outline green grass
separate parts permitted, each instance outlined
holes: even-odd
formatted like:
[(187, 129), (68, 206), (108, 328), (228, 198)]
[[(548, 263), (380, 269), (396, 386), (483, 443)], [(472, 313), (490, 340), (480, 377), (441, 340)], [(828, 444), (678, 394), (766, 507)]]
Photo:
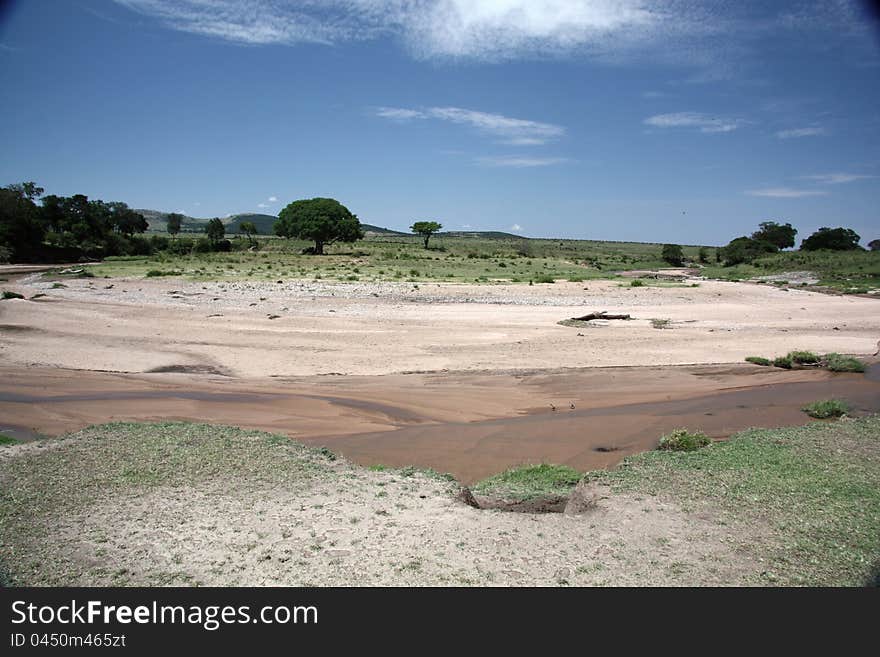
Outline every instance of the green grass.
[(617, 470), (590, 472), (588, 478), (609, 484), (614, 491), (659, 496), (687, 510), (710, 515), (724, 528), (734, 548), (757, 561), (762, 560), (761, 572), (752, 583), (757, 584), (861, 586), (875, 579), (880, 558), (880, 436), (880, 416), (831, 423), (814, 423), (803, 427), (746, 431), (697, 451), (685, 453), (654, 451), (627, 458)]
[(792, 358), (788, 355), (783, 356), (775, 357), (772, 362), (772, 366), (784, 369), (792, 369), (794, 363)]
[(542, 464), (522, 466), (510, 469), (474, 484), (473, 493), (500, 498), (525, 501), (539, 498), (567, 496), (582, 477), (581, 473), (567, 466), (561, 465)]
[(24, 299), (24, 296), (18, 293), (3, 290), (2, 295), (2, 299), (6, 300), (9, 299)]
[(792, 351), (787, 354), (787, 358), (792, 362), (798, 364), (819, 364), (821, 357), (813, 352), (805, 351)]
[(635, 279), (630, 282), (630, 287), (643, 287), (645, 282), (640, 279)]
[(701, 432), (691, 432), (684, 428), (674, 430), (668, 434), (662, 436), (659, 441), (658, 450), (675, 451), (693, 451), (707, 446), (712, 442), (710, 438)]
[(20, 444), (18, 440), (12, 437), (7, 436), (3, 434), (0, 434), (0, 446)]
[[(199, 281), (238, 280), (314, 279), (352, 283), (380, 281), (457, 282), (492, 284), (497, 282), (548, 283), (554, 280), (583, 281), (615, 278), (615, 272), (631, 269), (649, 269), (667, 266), (660, 257), (661, 244), (507, 238), (434, 236), (427, 251), (417, 236), (379, 234), (351, 244), (335, 244), (327, 248), (325, 256), (302, 255), (301, 250), (312, 243), (264, 236), (258, 238), (260, 249), (250, 253), (247, 240), (232, 237), (233, 251), (226, 253), (189, 253), (177, 255), (165, 252), (150, 256), (111, 257), (88, 270), (98, 276), (144, 278), (152, 271)], [(700, 246), (687, 246), (683, 249), (688, 256), (696, 259)]]
[(836, 372), (854, 372), (859, 373), (866, 371), (866, 364), (856, 358), (835, 353), (829, 353), (824, 356), (828, 370)]
[(833, 399), (814, 402), (801, 409), (811, 417), (819, 419), (824, 419), (840, 417), (848, 413), (850, 409), (849, 405), (844, 401)]
[(745, 358), (746, 362), (752, 363), (761, 366), (768, 366), (772, 365), (772, 361), (767, 358), (756, 356), (749, 356)]
[(743, 264), (730, 267), (714, 266), (706, 267), (703, 271), (703, 276), (725, 280), (741, 280), (791, 271), (813, 271), (819, 279), (819, 285), (846, 293), (864, 293), (871, 289), (880, 289), (880, 251), (851, 251), (843, 252), (823, 251), (809, 252), (793, 251), (770, 254), (757, 259), (750, 265)]

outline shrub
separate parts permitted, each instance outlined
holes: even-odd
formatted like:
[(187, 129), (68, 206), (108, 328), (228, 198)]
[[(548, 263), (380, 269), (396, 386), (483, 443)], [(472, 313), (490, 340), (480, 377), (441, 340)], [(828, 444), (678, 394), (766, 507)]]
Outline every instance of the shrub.
[(661, 437), (657, 448), (661, 450), (678, 451), (693, 451), (711, 444), (711, 439), (702, 432), (690, 432), (686, 429), (677, 429)]
[(769, 366), (773, 363), (771, 360), (763, 357), (753, 356), (745, 357), (745, 361), (751, 363), (762, 366)]
[(545, 275), (540, 275), (536, 277), (535, 282), (540, 283), (555, 283), (554, 277), (549, 275), (543, 274)]
[(23, 295), (14, 292), (8, 291), (3, 291), (2, 296), (3, 299), (24, 299)]
[(630, 287), (640, 287), (644, 286), (644, 282), (643, 281), (639, 279), (631, 280)]
[(793, 362), (789, 355), (773, 358), (772, 365), (779, 368), (788, 369), (792, 369)]
[(166, 271), (153, 269), (148, 271), (145, 276), (148, 277), (153, 277), (174, 276), (182, 274), (180, 271)]
[(819, 419), (825, 419), (835, 417), (840, 417), (849, 412), (850, 408), (848, 404), (840, 400), (833, 399), (814, 402), (801, 409), (811, 417)]
[(787, 356), (793, 363), (800, 364), (817, 364), (821, 361), (819, 355), (808, 351), (791, 351)]
[(859, 373), (865, 371), (866, 365), (861, 361), (853, 357), (843, 355), (836, 353), (825, 354), (824, 359), (827, 363), (827, 367), (830, 371), (839, 372), (855, 372)]

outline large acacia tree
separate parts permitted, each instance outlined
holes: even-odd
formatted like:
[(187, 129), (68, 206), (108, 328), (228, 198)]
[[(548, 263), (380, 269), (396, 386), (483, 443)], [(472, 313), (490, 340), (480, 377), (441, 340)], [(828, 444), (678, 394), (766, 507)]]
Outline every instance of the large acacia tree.
[(333, 198), (313, 198), (311, 199), (294, 201), (283, 209), (274, 225), (274, 232), (281, 237), (311, 240), (315, 242), (314, 253), (323, 256), (324, 246), (338, 242), (353, 242), (364, 237), (358, 217)]

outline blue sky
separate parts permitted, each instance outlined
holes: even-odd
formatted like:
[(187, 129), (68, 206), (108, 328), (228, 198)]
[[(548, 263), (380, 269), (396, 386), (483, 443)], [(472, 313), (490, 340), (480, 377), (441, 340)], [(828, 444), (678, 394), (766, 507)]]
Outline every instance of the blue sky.
[(692, 2), (677, 0), (339, 0), (288, 2), (282, 0), (34, 0), (17, 2), (3, 14), (0, 41), (2, 101), (0, 185), (34, 179), (52, 193), (125, 201), (132, 206), (210, 217), (242, 212), (276, 213), (290, 201), (317, 196), (336, 197), (367, 223), (405, 230), (414, 220), (438, 220), (448, 229), (501, 230), (532, 236), (722, 244), (767, 220), (790, 221), (804, 237), (820, 226), (852, 226), (866, 242), (880, 237), (880, 33), (876, 19), (858, 2)]

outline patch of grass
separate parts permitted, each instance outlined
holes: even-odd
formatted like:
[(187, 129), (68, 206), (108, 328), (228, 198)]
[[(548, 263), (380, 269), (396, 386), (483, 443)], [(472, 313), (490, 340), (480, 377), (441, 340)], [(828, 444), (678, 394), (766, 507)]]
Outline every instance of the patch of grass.
[(555, 277), (550, 275), (539, 275), (533, 280), (537, 283), (550, 284), (555, 283)]
[(712, 442), (710, 438), (701, 432), (691, 432), (684, 428), (674, 430), (668, 434), (663, 435), (660, 439), (657, 449), (669, 451), (693, 451), (707, 446)]
[(5, 434), (0, 434), (0, 446), (5, 446), (19, 444), (18, 440), (12, 437), (4, 435)]
[(182, 271), (170, 270), (163, 270), (153, 269), (146, 272), (145, 277), (157, 277), (174, 276), (178, 276), (182, 274)]
[(754, 364), (762, 366), (768, 366), (772, 365), (772, 361), (767, 358), (756, 356), (749, 356), (745, 358), (745, 361)]
[(806, 351), (792, 351), (787, 354), (787, 358), (791, 360), (793, 363), (800, 364), (818, 364), (820, 361), (820, 356), (812, 352)]
[(513, 500), (528, 500), (545, 497), (567, 496), (582, 477), (581, 473), (565, 465), (540, 464), (512, 468), (479, 482), (473, 487), (473, 491), (478, 494)]
[(830, 353), (825, 355), (823, 359), (826, 363), (827, 368), (831, 371), (838, 372), (853, 372), (860, 373), (866, 371), (866, 364), (856, 358), (835, 353)]
[(671, 320), (667, 319), (651, 319), (651, 324), (653, 328), (658, 329), (667, 329), (671, 328), (670, 326)]
[(775, 367), (786, 369), (792, 369), (793, 365), (793, 362), (789, 355), (784, 356), (780, 356), (773, 359), (772, 364)]
[(879, 416), (787, 428), (749, 430), (695, 452), (681, 453), (654, 451), (627, 458), (616, 470), (590, 472), (587, 478), (610, 485), (613, 491), (644, 495), (656, 495), (689, 511), (706, 514), (727, 527), (732, 549), (755, 562), (755, 570), (743, 583), (822, 586), (860, 586), (875, 581), (880, 555), (880, 422)]
[(64, 284), (59, 282), (56, 282), (52, 284), (51, 289), (56, 289), (67, 288), (68, 286)]
[(6, 300), (7, 299), (24, 299), (24, 296), (18, 293), (13, 292), (4, 290), (2, 293), (2, 299)]
[(850, 409), (849, 405), (844, 401), (833, 399), (814, 402), (801, 409), (811, 417), (819, 419), (825, 419), (839, 417), (847, 414)]
[(635, 279), (630, 282), (630, 287), (642, 287), (644, 286), (644, 282), (639, 279)]

